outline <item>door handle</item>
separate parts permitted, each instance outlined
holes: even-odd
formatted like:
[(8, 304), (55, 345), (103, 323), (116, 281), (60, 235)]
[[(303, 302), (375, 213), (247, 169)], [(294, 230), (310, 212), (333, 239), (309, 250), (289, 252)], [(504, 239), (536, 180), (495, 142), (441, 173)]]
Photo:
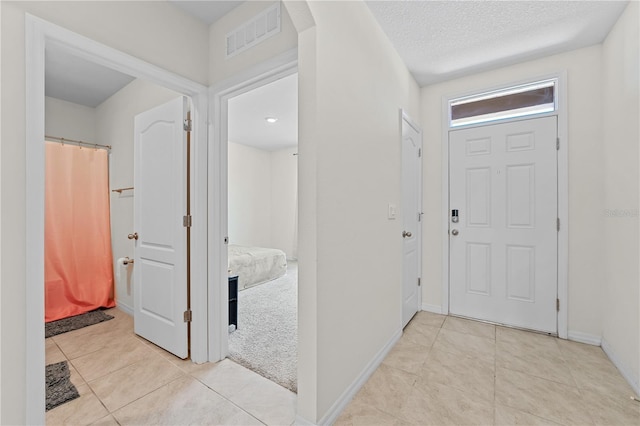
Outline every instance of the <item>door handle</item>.
[(413, 235), (412, 234), (411, 232), (403, 231), (402, 235), (404, 239), (405, 238), (409, 238)]
[(138, 236), (137, 232), (131, 234), (128, 234), (127, 238), (131, 240), (131, 239), (138, 240)]
[(459, 233), (460, 232), (456, 229), (453, 229), (451, 232), (451, 233), (453, 236), (457, 236)]

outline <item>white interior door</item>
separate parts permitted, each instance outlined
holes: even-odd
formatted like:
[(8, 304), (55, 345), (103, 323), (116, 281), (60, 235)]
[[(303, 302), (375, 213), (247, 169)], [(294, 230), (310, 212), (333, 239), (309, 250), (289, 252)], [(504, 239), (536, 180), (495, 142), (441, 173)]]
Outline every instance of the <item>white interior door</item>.
[(187, 189), (187, 163), (186, 134), (183, 125), (187, 109), (187, 99), (182, 97), (135, 116), (134, 167), (134, 225), (137, 236), (135, 243), (134, 286), (134, 327), (137, 334), (181, 358), (188, 357), (188, 325), (184, 320), (184, 313), (187, 309), (187, 233), (182, 221), (186, 211)]
[(402, 209), (403, 231), (403, 293), (402, 314), (403, 328), (407, 324), (420, 308), (421, 296), (419, 283), (421, 271), (421, 225), (422, 191), (421, 181), (422, 177), (421, 154), (422, 139), (421, 130), (410, 121), (407, 117), (403, 117), (402, 124)]
[[(557, 130), (556, 117), (540, 118), (452, 131), (449, 135), (450, 165), (450, 313), (530, 329), (553, 333), (557, 333), (557, 150), (556, 146)], [(454, 209), (459, 214), (456, 222)]]

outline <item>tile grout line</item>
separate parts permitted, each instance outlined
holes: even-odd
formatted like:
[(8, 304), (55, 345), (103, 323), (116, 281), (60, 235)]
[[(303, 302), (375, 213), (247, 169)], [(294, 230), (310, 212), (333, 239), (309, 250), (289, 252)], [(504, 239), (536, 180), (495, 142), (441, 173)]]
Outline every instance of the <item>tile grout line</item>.
[[(210, 390), (228, 402), (256, 420), (265, 425), (267, 425), (267, 423), (250, 413), (242, 407), (224, 395), (218, 392), (205, 383), (197, 377), (196, 377), (191, 374), (187, 374), (191, 377), (202, 384)], [(295, 422), (295, 418), (293, 422), (294, 424)]]

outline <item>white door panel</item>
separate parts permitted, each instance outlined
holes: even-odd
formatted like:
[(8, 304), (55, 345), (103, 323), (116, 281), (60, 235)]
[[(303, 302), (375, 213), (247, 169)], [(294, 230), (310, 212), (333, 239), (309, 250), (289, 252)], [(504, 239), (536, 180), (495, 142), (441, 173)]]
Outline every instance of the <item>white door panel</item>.
[[(557, 184), (556, 117), (541, 118), (453, 131), (449, 135), (450, 163), (450, 313), (458, 315), (553, 333), (557, 331), (556, 299), (557, 295)], [(458, 223), (453, 222), (453, 209), (458, 210)]]
[(183, 316), (187, 306), (187, 282), (186, 229), (183, 225), (183, 217), (186, 211), (186, 133), (183, 128), (183, 121), (186, 114), (186, 99), (182, 97), (135, 116), (134, 166), (134, 226), (139, 238), (135, 241), (134, 286), (134, 327), (137, 334), (182, 358), (188, 357), (187, 325)]
[(403, 327), (407, 324), (419, 309), (421, 297), (418, 282), (421, 272), (421, 225), (420, 220), (422, 200), (421, 187), (422, 172), (420, 153), (422, 143), (420, 130), (405, 119), (402, 120), (402, 202), (403, 238), (403, 303), (402, 307)]

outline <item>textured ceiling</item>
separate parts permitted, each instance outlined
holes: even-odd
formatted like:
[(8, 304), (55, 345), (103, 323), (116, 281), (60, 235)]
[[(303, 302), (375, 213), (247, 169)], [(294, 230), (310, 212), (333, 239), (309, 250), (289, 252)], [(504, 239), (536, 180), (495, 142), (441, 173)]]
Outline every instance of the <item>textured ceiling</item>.
[[(269, 151), (273, 151), (297, 145), (298, 120), (297, 115), (297, 88), (298, 78), (297, 73), (230, 99), (228, 105), (228, 138), (230, 142), (238, 143)], [(274, 117), (278, 119), (277, 123), (270, 124), (265, 121), (265, 117)]]
[(418, 83), (422, 86), (494, 68), (600, 43), (606, 36), (626, 6), (626, 1), (399, 1), (368, 1), (367, 4)]

